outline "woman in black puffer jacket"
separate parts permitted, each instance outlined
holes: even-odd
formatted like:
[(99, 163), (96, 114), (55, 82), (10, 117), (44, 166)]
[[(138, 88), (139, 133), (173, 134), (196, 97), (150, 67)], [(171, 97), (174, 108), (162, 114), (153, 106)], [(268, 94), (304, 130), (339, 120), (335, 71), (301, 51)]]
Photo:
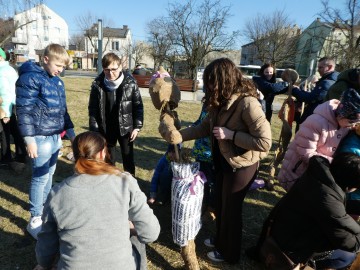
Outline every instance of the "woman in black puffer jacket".
[(133, 150), (133, 143), (143, 125), (144, 113), (142, 100), (139, 89), (135, 80), (131, 75), (122, 71), (121, 60), (115, 53), (108, 53), (103, 57), (102, 62), (103, 72), (96, 78), (92, 84), (88, 108), (89, 112), (89, 126), (91, 131), (98, 131), (106, 138), (111, 158), (111, 162), (115, 165), (115, 147), (118, 140), (120, 144), (124, 170), (134, 175), (135, 173), (135, 168)]

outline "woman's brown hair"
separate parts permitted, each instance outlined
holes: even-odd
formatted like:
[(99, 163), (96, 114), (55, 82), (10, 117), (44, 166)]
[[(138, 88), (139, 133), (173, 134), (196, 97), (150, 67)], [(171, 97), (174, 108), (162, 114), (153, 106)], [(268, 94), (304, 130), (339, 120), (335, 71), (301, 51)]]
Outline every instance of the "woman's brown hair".
[(208, 107), (210, 111), (211, 110), (218, 107), (223, 105), (230, 99), (232, 95), (238, 93), (242, 95), (257, 97), (256, 89), (253, 83), (249, 80), (243, 77), (242, 73), (230, 59), (226, 58), (220, 58), (211, 62), (205, 69), (203, 74), (204, 86), (206, 90), (204, 99), (205, 103)]
[(120, 67), (121, 63), (121, 60), (119, 56), (114, 53), (107, 53), (102, 59), (102, 66), (103, 68), (107, 68), (110, 64), (115, 63), (117, 63)]
[[(112, 174), (119, 175), (121, 171), (116, 167), (110, 164), (110, 156), (108, 152), (105, 138), (101, 134), (97, 132), (88, 131), (80, 134), (75, 137), (73, 144), (73, 150), (75, 161), (75, 171), (80, 174), (100, 175), (105, 174)], [(103, 160), (97, 158), (97, 154), (105, 149), (105, 159)]]
[(270, 63), (264, 63), (266, 64), (262, 65), (258, 73), (259, 76), (266, 80), (267, 80), (264, 73), (266, 71), (264, 70), (271, 67), (272, 69), (273, 67), (273, 74), (270, 80), (269, 81), (269, 82), (274, 83), (276, 82), (276, 69), (274, 65)]

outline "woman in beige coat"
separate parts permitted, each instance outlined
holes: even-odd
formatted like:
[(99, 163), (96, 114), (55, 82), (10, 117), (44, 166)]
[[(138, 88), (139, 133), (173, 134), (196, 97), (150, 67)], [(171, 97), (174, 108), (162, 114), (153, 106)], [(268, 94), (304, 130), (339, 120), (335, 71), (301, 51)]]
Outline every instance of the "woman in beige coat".
[(209, 113), (200, 125), (180, 130), (183, 141), (191, 140), (211, 136), (214, 165), (216, 169), (216, 220), (217, 230), (215, 238), (205, 240), (206, 246), (215, 247), (215, 251), (209, 252), (208, 257), (213, 261), (226, 261), (230, 263), (237, 263), (240, 258), (242, 231), (242, 205), (247, 192), (256, 176), (260, 159), (265, 157), (271, 146), (271, 132), (270, 125), (265, 116), (257, 99), (256, 89), (251, 81), (244, 78), (240, 71), (232, 61), (226, 58), (221, 58), (213, 61), (206, 68), (203, 76), (206, 92), (204, 101), (207, 106)]

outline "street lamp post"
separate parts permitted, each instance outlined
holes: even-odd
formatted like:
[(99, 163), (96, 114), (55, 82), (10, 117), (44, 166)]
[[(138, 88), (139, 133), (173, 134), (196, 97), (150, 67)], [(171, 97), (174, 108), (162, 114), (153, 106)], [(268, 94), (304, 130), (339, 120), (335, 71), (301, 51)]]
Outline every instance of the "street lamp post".
[(101, 64), (103, 48), (102, 49), (103, 31), (102, 21), (100, 18), (98, 21), (98, 58), (97, 65), (98, 73), (99, 75), (102, 71), (102, 64)]
[(129, 71), (131, 74), (131, 67), (132, 53), (132, 47), (131, 43), (129, 43), (129, 47), (128, 52), (129, 52), (128, 56), (129, 60)]

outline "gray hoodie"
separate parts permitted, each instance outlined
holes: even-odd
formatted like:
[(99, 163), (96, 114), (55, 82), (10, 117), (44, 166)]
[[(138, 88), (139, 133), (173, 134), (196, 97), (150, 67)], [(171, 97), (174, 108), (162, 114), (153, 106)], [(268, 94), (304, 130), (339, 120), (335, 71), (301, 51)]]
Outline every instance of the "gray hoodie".
[(53, 187), (44, 206), (42, 231), (38, 234), (38, 241), (36, 247), (36, 256), (39, 264), (44, 267), (50, 267), (55, 254), (60, 253), (60, 257), (57, 269), (136, 269), (130, 239), (129, 220), (133, 223), (141, 243), (148, 243), (156, 240), (160, 232), (159, 222), (146, 202), (146, 196), (140, 189), (135, 178), (127, 173), (123, 173), (119, 176), (111, 175), (74, 175), (66, 179), (61, 183)]

